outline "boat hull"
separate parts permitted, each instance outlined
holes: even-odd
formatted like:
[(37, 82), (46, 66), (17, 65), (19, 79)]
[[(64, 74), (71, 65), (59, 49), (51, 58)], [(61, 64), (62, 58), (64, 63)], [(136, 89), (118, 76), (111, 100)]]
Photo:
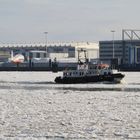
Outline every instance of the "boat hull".
[(102, 82), (106, 81), (111, 82), (120, 83), (123, 78), (124, 78), (124, 74), (118, 73), (117, 74), (103, 75), (88, 76), (78, 77), (60, 77), (60, 76), (55, 78), (55, 82), (57, 83), (64, 84), (68, 84), (83, 83), (87, 83)]

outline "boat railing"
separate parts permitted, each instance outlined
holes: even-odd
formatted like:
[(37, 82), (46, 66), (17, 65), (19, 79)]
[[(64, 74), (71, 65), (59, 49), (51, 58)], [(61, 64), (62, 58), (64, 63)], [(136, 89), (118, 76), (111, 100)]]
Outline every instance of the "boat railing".
[(85, 69), (87, 70), (83, 69), (78, 69), (80, 70), (74, 70), (64, 71), (63, 73), (63, 77), (76, 77), (85, 76), (89, 76), (98, 75), (99, 73), (100, 72), (96, 69)]

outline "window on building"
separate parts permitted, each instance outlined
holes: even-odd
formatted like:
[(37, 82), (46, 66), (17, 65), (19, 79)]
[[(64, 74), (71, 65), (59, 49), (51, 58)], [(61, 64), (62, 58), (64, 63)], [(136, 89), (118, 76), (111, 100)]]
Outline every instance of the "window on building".
[(36, 53), (36, 58), (40, 58), (40, 53)]
[(46, 58), (46, 53), (44, 53), (44, 58)]
[(137, 62), (140, 63), (140, 48), (137, 48)]
[(29, 54), (29, 58), (33, 58), (33, 53), (30, 52)]
[(61, 47), (54, 47), (53, 50), (54, 53), (63, 53), (63, 48)]
[(75, 57), (75, 52), (71, 51), (69, 52), (68, 53), (68, 57), (71, 58)]

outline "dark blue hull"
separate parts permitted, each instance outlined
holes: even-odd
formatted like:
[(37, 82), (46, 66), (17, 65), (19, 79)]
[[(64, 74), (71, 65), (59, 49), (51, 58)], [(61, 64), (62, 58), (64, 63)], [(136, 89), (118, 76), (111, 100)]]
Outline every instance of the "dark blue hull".
[(86, 83), (101, 82), (105, 81), (112, 82), (117, 82), (119, 83), (122, 79), (123, 77), (124, 79), (124, 75), (120, 73), (116, 73), (118, 74), (104, 75), (89, 76), (77, 77), (56, 77), (55, 80), (56, 83), (65, 84), (69, 84), (82, 83)]

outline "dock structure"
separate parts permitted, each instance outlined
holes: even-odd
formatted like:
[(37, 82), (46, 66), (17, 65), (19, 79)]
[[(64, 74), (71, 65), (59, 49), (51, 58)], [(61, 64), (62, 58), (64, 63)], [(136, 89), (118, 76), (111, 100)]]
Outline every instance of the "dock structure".
[[(68, 43), (49, 43), (48, 41), (47, 48), (47, 52), (49, 57), (53, 59), (56, 57), (57, 59), (62, 58), (70, 58), (75, 57), (77, 56), (76, 51), (77, 53), (77, 48), (81, 47), (82, 48), (87, 48), (87, 49), (89, 53), (89, 57), (92, 58), (98, 58), (99, 56), (99, 48), (98, 43), (79, 42), (75, 43), (76, 42)], [(31, 44), (0, 44), (0, 53), (6, 53), (10, 55), (10, 54), (12, 50), (14, 55), (20, 53), (24, 55), (26, 60), (27, 60), (30, 54), (28, 54), (32, 51), (46, 51), (46, 45), (43, 43), (35, 43)], [(34, 57), (40, 58), (40, 56), (41, 55), (37, 54), (38, 55)], [(3, 55), (0, 55), (0, 62), (2, 58), (1, 56)], [(44, 57), (46, 57), (45, 55)], [(93, 54), (95, 55), (92, 55)]]
[(86, 48), (88, 52), (88, 58), (91, 59), (99, 59), (99, 47), (98, 43), (83, 42), (79, 42), (63, 43), (65, 42), (60, 43), (54, 42), (56, 43), (49, 43), (48, 41), (47, 45), (47, 49), (45, 43), (41, 43), (25, 44), (0, 44), (0, 62), (2, 67), (11, 67), (15, 67), (15, 64), (11, 63), (10, 64), (11, 54), (13, 55), (22, 54), (25, 58), (25, 62), (19, 65), (19, 67), (32, 67), (32, 69), (36, 69), (34, 68), (37, 67), (40, 69), (47, 70), (51, 69), (47, 67), (54, 66), (54, 60), (56, 60), (60, 67), (67, 67), (65, 66), (71, 64), (72, 68), (75, 63), (77, 58), (77, 52), (78, 48)]

